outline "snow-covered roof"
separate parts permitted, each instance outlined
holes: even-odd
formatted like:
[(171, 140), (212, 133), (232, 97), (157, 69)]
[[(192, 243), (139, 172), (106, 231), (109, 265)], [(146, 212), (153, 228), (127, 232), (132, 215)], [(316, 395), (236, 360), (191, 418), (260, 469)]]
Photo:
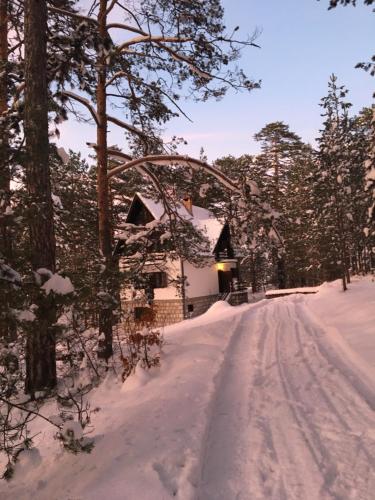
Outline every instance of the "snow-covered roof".
[[(182, 203), (176, 207), (178, 215), (182, 218), (192, 223), (196, 229), (200, 230), (208, 239), (210, 243), (210, 249), (212, 252), (219, 238), (224, 225), (223, 223), (219, 221), (211, 211), (204, 208), (192, 205), (192, 216)], [(161, 201), (158, 202), (150, 198), (145, 197), (143, 194), (137, 192), (134, 196), (139, 198), (151, 214), (156, 220), (161, 220), (166, 215), (164, 206)]]

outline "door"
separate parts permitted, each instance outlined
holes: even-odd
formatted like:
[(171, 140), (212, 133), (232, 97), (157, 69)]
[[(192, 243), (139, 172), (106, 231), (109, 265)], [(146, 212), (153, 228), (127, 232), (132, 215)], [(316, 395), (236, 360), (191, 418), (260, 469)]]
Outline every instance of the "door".
[(232, 275), (231, 271), (223, 271), (219, 270), (218, 272), (219, 288), (219, 293), (227, 293), (231, 291), (231, 287)]

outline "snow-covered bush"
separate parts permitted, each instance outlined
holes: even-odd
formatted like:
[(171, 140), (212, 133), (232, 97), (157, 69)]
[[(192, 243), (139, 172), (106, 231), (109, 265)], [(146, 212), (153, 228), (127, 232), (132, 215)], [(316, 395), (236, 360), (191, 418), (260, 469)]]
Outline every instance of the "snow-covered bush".
[(153, 328), (149, 325), (143, 325), (142, 329), (138, 330), (134, 325), (126, 336), (125, 340), (126, 352), (121, 354), (121, 358), (123, 365), (122, 378), (124, 382), (128, 376), (134, 372), (138, 364), (144, 369), (149, 369), (160, 365), (160, 360), (161, 350), (164, 343), (163, 337), (160, 331)]

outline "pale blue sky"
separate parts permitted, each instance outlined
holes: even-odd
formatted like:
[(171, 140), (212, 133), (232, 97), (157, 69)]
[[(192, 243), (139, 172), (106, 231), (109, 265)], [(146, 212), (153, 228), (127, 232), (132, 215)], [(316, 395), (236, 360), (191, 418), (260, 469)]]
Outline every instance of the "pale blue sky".
[[(228, 27), (240, 26), (240, 35), (244, 36), (258, 28), (262, 31), (257, 41), (262, 49), (250, 48), (243, 53), (240, 63), (249, 77), (262, 80), (261, 89), (248, 93), (228, 93), (224, 100), (202, 103), (186, 102), (184, 108), (194, 123), (189, 122), (183, 117), (170, 122), (165, 132), (166, 137), (174, 135), (185, 137), (189, 144), (181, 149), (182, 153), (198, 156), (201, 146), (205, 149), (210, 161), (228, 154), (238, 155), (257, 152), (258, 146), (252, 139), (253, 135), (269, 122), (279, 120), (284, 121), (306, 141), (313, 142), (318, 133), (322, 121), (319, 100), (326, 94), (329, 75), (334, 72), (350, 91), (348, 98), (353, 104), (354, 113), (366, 105), (371, 106), (375, 80), (365, 72), (354, 67), (357, 62), (370, 59), (375, 45), (375, 17), (370, 8), (359, 5), (355, 7), (340, 7), (327, 12), (328, 0), (222, 0), (226, 13), (226, 23)], [(87, 154), (85, 143), (95, 141), (95, 126), (76, 124), (72, 119), (62, 125), (59, 145)], [(122, 145), (123, 137), (121, 132), (111, 129), (108, 143)]]

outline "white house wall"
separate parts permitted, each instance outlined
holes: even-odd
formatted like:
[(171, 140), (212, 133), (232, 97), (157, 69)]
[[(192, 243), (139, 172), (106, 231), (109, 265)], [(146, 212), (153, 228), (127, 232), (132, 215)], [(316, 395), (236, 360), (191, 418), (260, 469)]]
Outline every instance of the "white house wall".
[[(205, 296), (217, 295), (219, 291), (218, 272), (213, 258), (212, 261), (206, 267), (200, 268), (196, 267), (188, 262), (184, 261), (184, 273), (187, 278), (187, 285), (185, 289), (187, 298), (193, 298)], [(154, 288), (154, 300), (170, 300), (181, 299), (177, 289), (172, 283), (165, 288)], [(174, 260), (168, 259), (164, 268), (168, 276), (168, 281), (175, 279), (181, 275), (180, 259)], [(127, 288), (123, 287), (121, 295), (123, 300), (132, 300), (132, 288)]]
[(213, 258), (211, 265), (203, 268), (194, 267), (190, 262), (184, 262), (184, 272), (187, 279), (188, 286), (186, 286), (186, 297), (191, 298), (213, 295), (218, 294), (219, 292), (218, 273)]
[[(181, 298), (178, 293), (177, 287), (173, 284), (169, 284), (167, 288), (154, 288), (154, 300), (170, 300), (177, 299)], [(180, 259), (175, 260), (167, 259), (165, 267), (165, 271), (168, 277), (168, 281), (172, 280), (177, 279), (177, 277), (181, 275)]]

